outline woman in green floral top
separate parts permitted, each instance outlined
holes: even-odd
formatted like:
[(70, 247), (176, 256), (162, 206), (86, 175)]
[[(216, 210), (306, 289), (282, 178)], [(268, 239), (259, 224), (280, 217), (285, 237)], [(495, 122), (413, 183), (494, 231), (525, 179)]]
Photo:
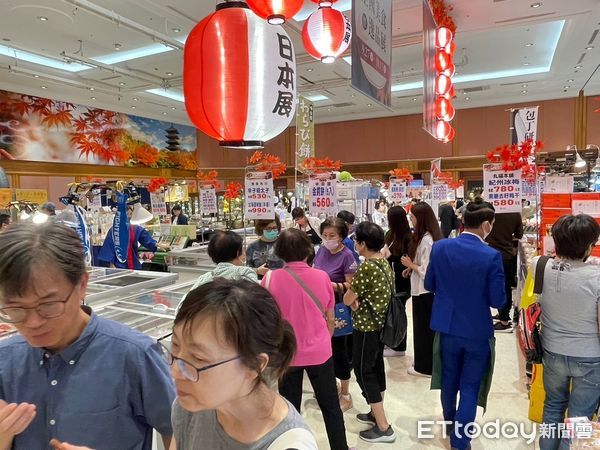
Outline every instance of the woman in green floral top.
[(380, 340), (379, 334), (384, 323), (394, 283), (394, 274), (388, 262), (381, 253), (384, 243), (384, 232), (378, 225), (368, 222), (362, 222), (356, 229), (354, 238), (356, 251), (367, 260), (358, 269), (349, 289), (344, 296), (344, 303), (353, 310), (353, 363), (355, 375), (364, 396), (372, 409), (369, 413), (357, 415), (357, 420), (362, 423), (373, 425), (371, 429), (359, 433), (360, 438), (368, 442), (382, 442), (391, 443), (395, 441), (395, 434), (386, 417), (383, 405), (383, 393), (386, 389), (386, 381), (383, 356), (383, 345)]

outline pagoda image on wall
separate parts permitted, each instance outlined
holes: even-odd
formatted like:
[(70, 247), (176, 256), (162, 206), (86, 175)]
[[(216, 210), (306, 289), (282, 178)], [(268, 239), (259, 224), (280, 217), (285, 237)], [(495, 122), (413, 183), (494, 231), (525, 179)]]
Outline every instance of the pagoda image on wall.
[(167, 147), (166, 145), (167, 150), (172, 151), (180, 151), (180, 139), (179, 132), (172, 124), (169, 128), (165, 130), (166, 132), (166, 139)]

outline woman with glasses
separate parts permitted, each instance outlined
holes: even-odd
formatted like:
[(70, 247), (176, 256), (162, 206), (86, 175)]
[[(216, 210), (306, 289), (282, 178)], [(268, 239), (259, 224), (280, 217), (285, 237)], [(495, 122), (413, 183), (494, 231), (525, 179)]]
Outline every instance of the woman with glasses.
[(177, 395), (172, 414), (175, 444), (171, 449), (271, 450), (293, 448), (301, 450), (317, 450), (316, 443), (307, 425), (293, 406), (268, 386), (284, 374), (294, 356), (296, 344), (292, 328), (282, 317), (276, 303), (268, 291), (252, 282), (216, 279), (190, 292), (176, 315), (170, 344), (161, 342), (176, 385)]
[(255, 231), (259, 239), (247, 246), (246, 252), (246, 264), (250, 267), (254, 268), (260, 280), (267, 273), (269, 269), (275, 269), (283, 267), (283, 261), (275, 255), (274, 250), (275, 243), (281, 230), (281, 222), (279, 216), (275, 215), (273, 220), (255, 220)]

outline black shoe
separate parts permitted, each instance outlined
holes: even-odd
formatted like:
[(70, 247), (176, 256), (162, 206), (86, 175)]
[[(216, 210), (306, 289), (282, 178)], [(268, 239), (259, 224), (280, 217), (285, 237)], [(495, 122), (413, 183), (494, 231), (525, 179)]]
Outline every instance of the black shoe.
[(358, 422), (374, 426), (376, 425), (376, 421), (374, 417), (371, 412), (367, 413), (363, 413), (357, 414), (356, 418)]
[(504, 324), (501, 322), (497, 322), (494, 326), (494, 331), (497, 333), (512, 333), (513, 331), (512, 325), (510, 323), (508, 324)]
[(360, 432), (359, 435), (360, 439), (368, 442), (377, 443), (392, 443), (396, 441), (396, 437), (394, 432), (390, 424), (387, 430), (381, 431), (376, 425), (369, 430)]

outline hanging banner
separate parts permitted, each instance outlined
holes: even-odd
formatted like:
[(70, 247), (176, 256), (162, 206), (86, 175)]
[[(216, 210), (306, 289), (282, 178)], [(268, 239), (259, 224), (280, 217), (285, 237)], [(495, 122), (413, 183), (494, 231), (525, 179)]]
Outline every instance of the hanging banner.
[(154, 192), (150, 194), (152, 213), (155, 215), (164, 216), (168, 214), (166, 205), (165, 200), (165, 192)]
[(542, 192), (547, 193), (573, 193), (574, 189), (574, 177), (570, 175), (563, 176), (557, 175), (547, 175), (546, 178), (543, 190)]
[(312, 215), (322, 214), (328, 216), (335, 216), (337, 213), (337, 182), (335, 174), (322, 174), (309, 177), (309, 209)]
[(390, 178), (390, 201), (396, 204), (396, 205), (400, 205), (406, 202), (407, 196), (407, 186), (405, 181), (397, 179)]
[(512, 144), (517, 144), (529, 139), (536, 143), (537, 139), (538, 106), (534, 107), (515, 109), (511, 112), (512, 116), (511, 120), (512, 140)]
[(92, 255), (91, 248), (90, 231), (88, 228), (85, 218), (85, 210), (81, 206), (77, 205), (73, 205), (74, 211), (77, 221), (75, 230), (78, 234), (82, 242), (84, 250), (84, 257), (86, 264), (86, 266), (91, 267), (92, 263)]
[(116, 192), (117, 204), (117, 211), (116, 211), (111, 231), (115, 248), (115, 254), (118, 261), (124, 264), (127, 262), (127, 258), (129, 243), (129, 221), (127, 217), (127, 203), (128, 195), (120, 192)]
[(274, 219), (275, 214), (273, 181), (272, 172), (247, 172), (245, 179), (245, 186), (244, 209), (245, 219), (249, 220)]
[(448, 200), (448, 184), (437, 184), (431, 186), (431, 202), (430, 204), (437, 218), (438, 215), (438, 210), (440, 203), (447, 202)]
[(352, 0), (352, 28), (354, 32), (352, 39), (352, 86), (361, 92), (387, 107), (391, 107), (392, 43), (392, 0), (367, 1), (363, 0)]
[(217, 214), (218, 210), (217, 200), (215, 188), (212, 186), (203, 186), (200, 191), (200, 205), (202, 214)]
[(441, 172), (441, 158), (438, 158), (431, 161), (430, 172), (430, 184), (434, 184), (435, 180), (439, 177), (438, 176)]
[(497, 164), (485, 164), (483, 167), (484, 176), (483, 187), (484, 198), (494, 206), (496, 213), (522, 212), (521, 193), (521, 170), (509, 171), (503, 171), (501, 165)]
[(314, 114), (314, 107), (313, 103), (302, 96), (299, 96), (299, 100), (296, 117), (296, 161), (295, 165), (297, 170), (304, 173), (304, 171), (300, 169), (306, 159), (315, 156)]
[(464, 199), (465, 195), (465, 189), (464, 185), (460, 186), (456, 189), (456, 198), (460, 198)]

